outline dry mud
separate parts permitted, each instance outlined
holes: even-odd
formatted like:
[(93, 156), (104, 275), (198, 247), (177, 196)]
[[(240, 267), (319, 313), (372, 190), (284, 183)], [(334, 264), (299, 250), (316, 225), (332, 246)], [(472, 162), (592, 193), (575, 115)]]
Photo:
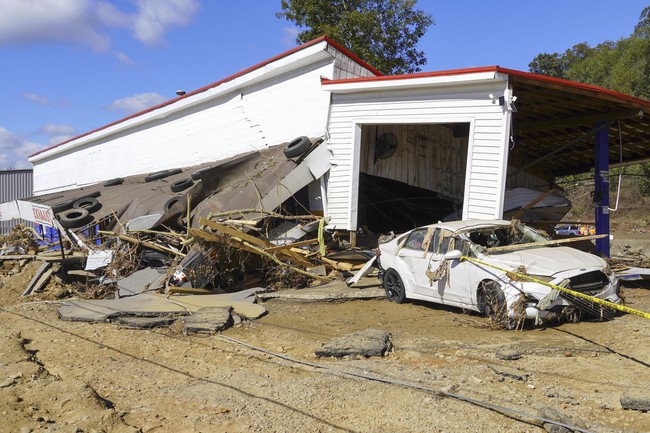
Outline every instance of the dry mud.
[[(0, 432), (457, 432), (476, 431), (505, 432), (544, 432), (539, 416), (592, 432), (650, 432), (650, 413), (622, 409), (620, 395), (631, 391), (648, 396), (650, 387), (650, 320), (634, 315), (623, 315), (608, 323), (586, 322), (519, 331), (493, 330), (482, 317), (453, 309), (418, 303), (398, 305), (381, 299), (332, 303), (271, 300), (264, 304), (270, 313), (259, 320), (243, 322), (221, 333), (210, 335), (184, 335), (173, 328), (137, 330), (106, 323), (63, 322), (58, 318), (56, 301), (27, 303), (19, 295), (30, 275), (5, 278), (0, 288)], [(384, 358), (350, 359), (315, 358), (314, 351), (331, 339), (369, 328), (385, 330), (391, 334), (394, 351)], [(628, 306), (650, 312), (650, 287), (637, 285), (623, 289)], [(496, 355), (520, 354), (520, 359), (506, 360)]]

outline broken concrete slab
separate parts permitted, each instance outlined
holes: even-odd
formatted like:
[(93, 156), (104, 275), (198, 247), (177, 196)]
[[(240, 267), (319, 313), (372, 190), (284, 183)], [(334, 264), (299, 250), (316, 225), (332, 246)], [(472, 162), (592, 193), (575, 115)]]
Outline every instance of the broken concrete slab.
[(387, 332), (375, 329), (368, 329), (345, 336), (336, 338), (325, 344), (320, 348), (315, 351), (316, 356), (323, 357), (333, 357), (356, 356), (368, 357), (375, 356), (383, 356), (392, 350), (392, 343), (390, 339), (391, 335)]
[(117, 285), (118, 289), (117, 294), (119, 298), (136, 295), (148, 291), (157, 290), (164, 287), (164, 283), (166, 272), (162, 272), (157, 269), (148, 267), (135, 272), (128, 277), (117, 281)]
[(278, 292), (258, 293), (257, 298), (265, 301), (273, 299), (305, 301), (324, 301), (322, 302), (349, 300), (385, 298), (385, 292), (379, 285), (376, 279), (371, 279), (371, 284), (366, 281), (354, 288), (348, 287), (344, 281), (335, 281), (320, 286), (293, 290), (285, 290)]
[(142, 329), (151, 329), (153, 328), (169, 326), (177, 320), (176, 318), (172, 317), (149, 317), (127, 316), (121, 316), (116, 319), (117, 322), (128, 327)]
[(620, 402), (621, 406), (625, 409), (646, 412), (650, 411), (650, 394), (647, 390), (647, 388), (643, 389), (645, 390), (629, 389), (622, 394), (620, 398)]
[(506, 350), (502, 350), (498, 352), (497, 351), (495, 355), (498, 359), (505, 360), (517, 360), (522, 358), (522, 357), (521, 353), (515, 350), (512, 350), (508, 349)]
[(205, 307), (192, 314), (181, 319), (184, 325), (184, 333), (213, 333), (224, 329), (232, 322), (231, 315), (231, 307)]
[(558, 410), (547, 406), (544, 406), (539, 409), (538, 413), (539, 417), (548, 420), (556, 422), (549, 422), (543, 421), (539, 424), (549, 433), (571, 433), (575, 430), (568, 428), (574, 426), (583, 429), (587, 428), (586, 424), (580, 420), (575, 420)]
[(73, 300), (63, 303), (59, 308), (59, 315), (62, 320), (98, 322), (115, 320), (119, 317), (128, 316), (144, 317), (167, 316), (174, 314), (193, 313), (205, 307), (232, 307), (234, 312), (240, 316), (249, 319), (257, 319), (266, 313), (266, 309), (262, 306), (254, 303), (255, 299), (249, 295), (243, 299), (243, 294), (236, 293), (232, 294), (167, 296), (157, 293), (144, 293), (134, 296), (117, 299), (93, 300)]

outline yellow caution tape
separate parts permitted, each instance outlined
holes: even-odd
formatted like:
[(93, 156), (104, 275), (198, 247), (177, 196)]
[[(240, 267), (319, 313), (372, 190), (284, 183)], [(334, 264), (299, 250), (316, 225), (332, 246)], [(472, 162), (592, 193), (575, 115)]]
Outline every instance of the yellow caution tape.
[(522, 279), (544, 285), (553, 289), (600, 304), (609, 308), (636, 315), (649, 319), (650, 319), (650, 313), (634, 309), (599, 298), (581, 293), (528, 276), (528, 275), (509, 270), (466, 256), (461, 256), (460, 261), (467, 261), (484, 266), (490, 267), (496, 269), (509, 275), (513, 275)]

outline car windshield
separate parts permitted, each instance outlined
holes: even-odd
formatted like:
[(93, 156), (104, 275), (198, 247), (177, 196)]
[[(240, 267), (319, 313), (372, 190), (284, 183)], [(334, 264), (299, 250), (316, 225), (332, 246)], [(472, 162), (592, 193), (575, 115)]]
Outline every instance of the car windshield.
[(527, 244), (549, 240), (549, 238), (540, 232), (523, 224), (514, 222), (509, 225), (497, 225), (479, 228), (467, 231), (465, 235), (472, 243), (476, 247), (481, 250), (498, 247)]

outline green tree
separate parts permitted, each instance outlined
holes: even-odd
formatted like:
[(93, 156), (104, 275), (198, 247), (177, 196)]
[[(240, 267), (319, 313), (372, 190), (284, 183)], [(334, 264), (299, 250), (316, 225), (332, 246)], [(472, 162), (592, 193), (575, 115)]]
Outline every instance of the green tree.
[(644, 9), (641, 13), (639, 21), (635, 28), (634, 34), (638, 37), (645, 38), (650, 38), (650, 6)]
[(386, 74), (400, 74), (418, 72), (427, 60), (423, 52), (417, 49), (418, 42), (433, 22), (431, 15), (416, 8), (417, 0), (281, 0), (281, 10), (276, 16), (293, 22), (302, 29), (296, 39), (297, 44), (307, 42), (323, 35), (328, 36), (344, 46), (377, 69)]
[(575, 45), (562, 54), (555, 53), (551, 54), (543, 53), (537, 55), (529, 65), (530, 72), (596, 85), (644, 99), (650, 99), (650, 7), (646, 7), (641, 13), (639, 21), (630, 37), (621, 39), (615, 42), (606, 41), (591, 48), (586, 42)]

